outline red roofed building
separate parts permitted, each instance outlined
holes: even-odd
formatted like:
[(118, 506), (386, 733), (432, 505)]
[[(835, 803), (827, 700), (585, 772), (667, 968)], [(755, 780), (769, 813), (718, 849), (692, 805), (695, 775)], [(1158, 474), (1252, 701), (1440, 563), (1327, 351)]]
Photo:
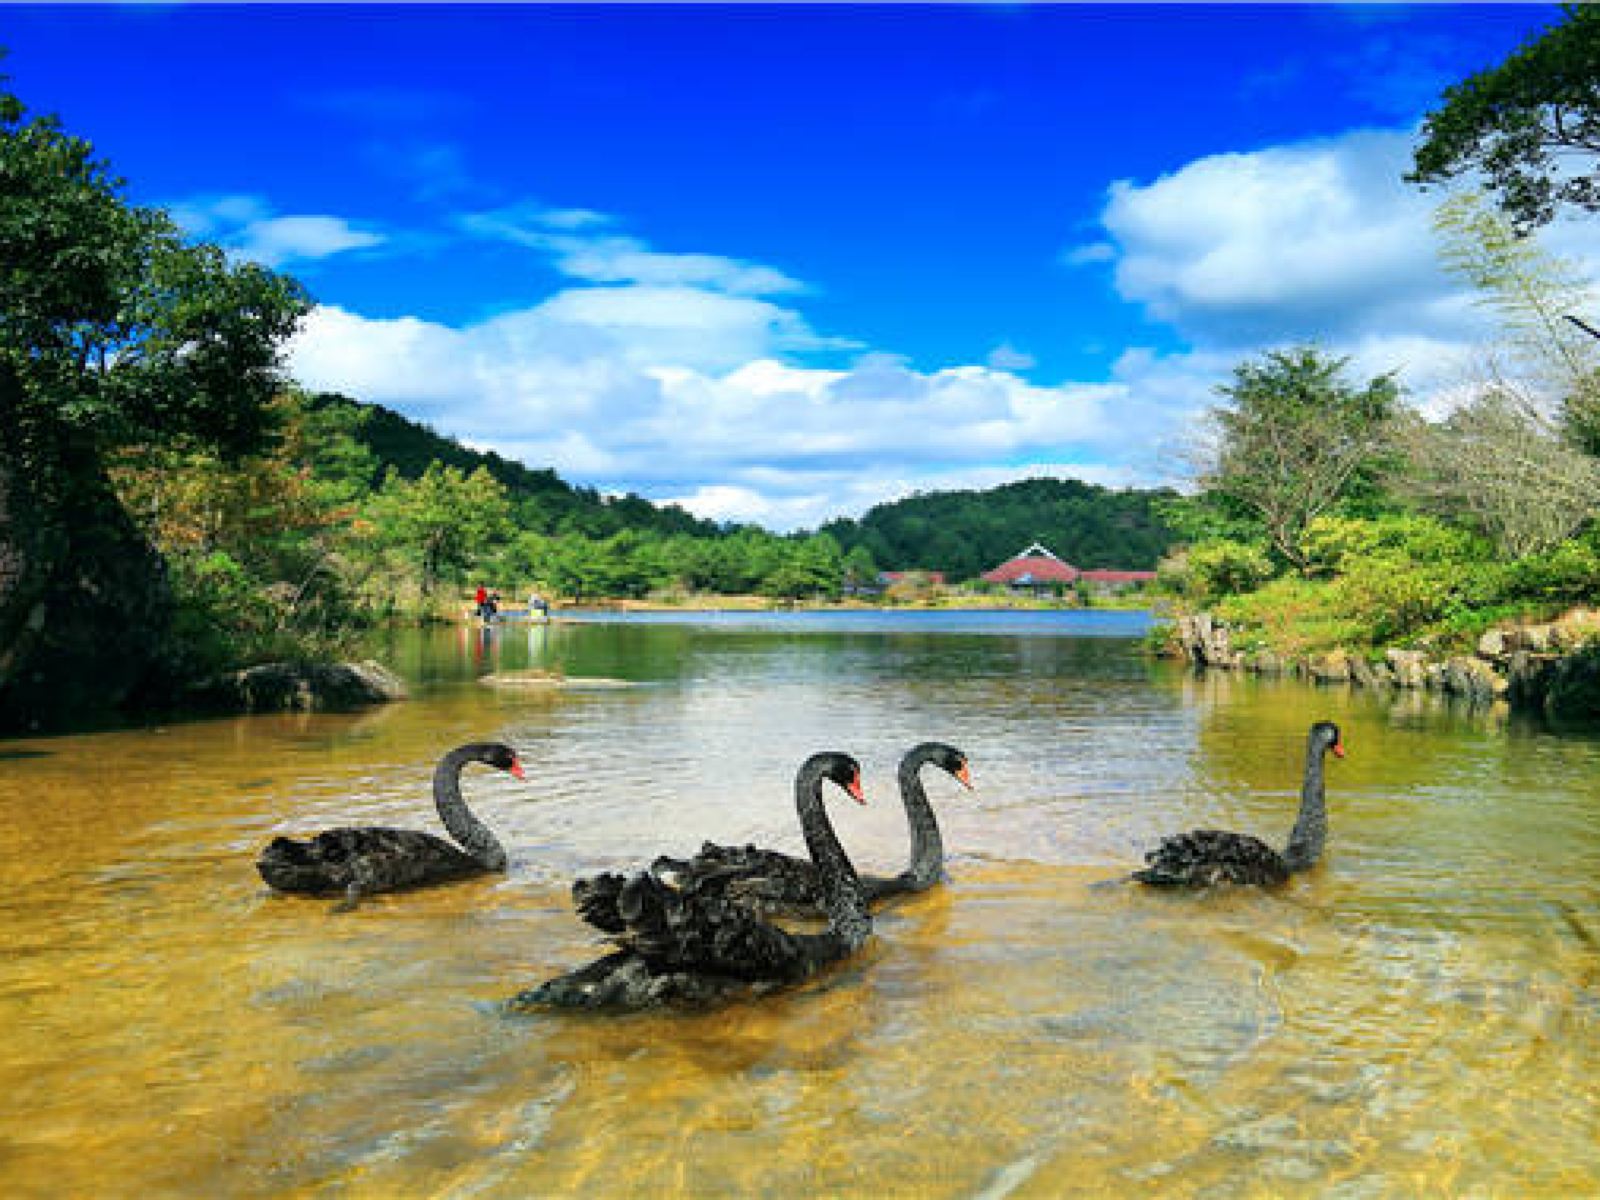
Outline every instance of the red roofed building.
[(1097, 591), (1108, 592), (1119, 591), (1153, 582), (1158, 577), (1155, 571), (1138, 571), (1103, 569), (1081, 571), (1079, 578), (1081, 582)]
[(1081, 574), (1077, 569), (1056, 556), (1039, 543), (1034, 543), (1016, 556), (981, 576), (984, 581), (1020, 588), (1045, 588), (1073, 583)]

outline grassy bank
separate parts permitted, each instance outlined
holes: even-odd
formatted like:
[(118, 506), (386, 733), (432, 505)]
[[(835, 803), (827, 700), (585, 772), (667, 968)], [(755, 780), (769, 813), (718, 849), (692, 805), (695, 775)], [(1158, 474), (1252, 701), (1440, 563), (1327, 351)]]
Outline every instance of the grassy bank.
[(1274, 570), (1264, 552), (1250, 544), (1217, 540), (1200, 543), (1165, 566), (1162, 577), (1182, 612), (1209, 612), (1230, 627), (1236, 650), (1270, 652), (1289, 659), (1343, 651), (1379, 658), (1387, 648), (1418, 649), (1437, 654), (1470, 652), (1490, 629), (1551, 621), (1571, 609), (1600, 602), (1600, 536), (1591, 531), (1544, 552), (1506, 561), (1489, 542), (1434, 518), (1410, 515), (1375, 518), (1319, 518), (1305, 534), (1306, 562), (1304, 568)]

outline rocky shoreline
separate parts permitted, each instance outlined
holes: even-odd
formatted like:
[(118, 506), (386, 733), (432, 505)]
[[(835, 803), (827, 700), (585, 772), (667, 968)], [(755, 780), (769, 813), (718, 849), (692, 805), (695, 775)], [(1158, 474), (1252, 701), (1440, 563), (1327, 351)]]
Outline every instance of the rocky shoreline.
[(358, 663), (269, 663), (221, 675), (191, 686), (182, 695), (182, 707), (211, 712), (340, 711), (407, 698), (404, 680), (377, 661), (369, 659)]
[(1171, 640), (1176, 652), (1198, 669), (1221, 669), (1273, 676), (1292, 676), (1327, 685), (1430, 690), (1484, 704), (1503, 702), (1514, 710), (1538, 712), (1560, 720), (1600, 720), (1600, 614), (1580, 611), (1549, 623), (1491, 630), (1480, 637), (1474, 654), (1430, 655), (1426, 650), (1390, 648), (1372, 655), (1340, 650), (1304, 656), (1287, 656), (1268, 649), (1238, 649), (1234, 644), (1236, 631), (1207, 612), (1181, 616), (1174, 621)]

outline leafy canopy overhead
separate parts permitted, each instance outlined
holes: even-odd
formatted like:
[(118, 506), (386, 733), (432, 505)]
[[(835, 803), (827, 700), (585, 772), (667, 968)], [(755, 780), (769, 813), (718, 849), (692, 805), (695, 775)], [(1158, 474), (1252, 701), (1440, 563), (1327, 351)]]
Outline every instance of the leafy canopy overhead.
[(1500, 65), (1471, 76), (1445, 90), (1442, 106), (1427, 116), (1408, 181), (1424, 185), (1440, 183), (1473, 172), (1482, 172), (1486, 188), (1521, 233), (1550, 222), (1561, 205), (1600, 212), (1600, 177), (1594, 169), (1594, 156), (1600, 153), (1600, 6), (1573, 4), (1564, 7), (1565, 20), (1527, 44)]
[(253, 264), (231, 264), (213, 244), (187, 245), (165, 212), (131, 205), (123, 198), (123, 181), (112, 175), (87, 141), (65, 133), (53, 116), (31, 116), (0, 78), (0, 363), (20, 387), (16, 403), (25, 424), (88, 436), (103, 449), (144, 439), (192, 439), (233, 454), (258, 446), (270, 420), (270, 399), (283, 382), (278, 349), (308, 309), (308, 300), (297, 282)]

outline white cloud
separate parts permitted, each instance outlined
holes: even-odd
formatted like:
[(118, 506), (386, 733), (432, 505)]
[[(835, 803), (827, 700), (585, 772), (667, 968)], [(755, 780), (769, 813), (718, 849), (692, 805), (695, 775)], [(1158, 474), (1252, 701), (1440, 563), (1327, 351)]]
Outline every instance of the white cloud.
[(342, 252), (381, 245), (386, 239), (381, 234), (356, 226), (344, 218), (324, 215), (274, 215), (269, 205), (258, 197), (243, 195), (194, 198), (168, 206), (174, 220), (190, 234), (217, 242), (235, 256), (276, 268), (290, 262), (318, 260)]
[[(979, 363), (925, 371), (890, 353), (864, 352), (845, 369), (805, 365), (808, 353), (864, 348), (813, 329), (789, 297), (806, 295), (806, 286), (772, 267), (721, 255), (658, 252), (598, 211), (521, 206), (462, 219), (469, 233), (523, 245), (544, 256), (575, 284), (524, 308), (457, 328), (412, 318), (376, 321), (330, 305), (316, 309), (291, 350), (301, 382), (390, 405), (456, 436), (607, 491), (635, 491), (719, 520), (757, 521), (777, 529), (809, 526), (917, 491), (991, 486), (1035, 475), (1071, 476), (1113, 485), (1172, 483), (1186, 475), (1195, 424), (1241, 359), (1300, 340), (1349, 358), (1354, 379), (1396, 371), (1418, 403), (1435, 410), (1458, 394), (1491, 324), (1471, 293), (1437, 267), (1431, 221), (1434, 200), (1401, 184), (1411, 135), (1359, 130), (1339, 138), (1199, 159), (1143, 186), (1126, 180), (1111, 185), (1102, 219), (1106, 236), (1066, 255), (1075, 264), (1109, 263), (1117, 292), (1187, 340), (1181, 352), (1129, 348), (1100, 379), (1037, 384), (1033, 357), (1004, 342)], [(213, 203), (200, 217), (224, 228), (271, 230), (283, 221), (246, 196)], [(1600, 232), (1576, 226), (1552, 230), (1552, 248), (1600, 265)], [(302, 227), (284, 241), (308, 249), (316, 235)], [(338, 228), (323, 228), (324, 246), (338, 242)]]
[(1110, 243), (1101, 241), (1072, 247), (1062, 253), (1062, 261), (1068, 265), (1079, 266), (1111, 262), (1117, 258), (1117, 248)]
[(549, 254), (558, 270), (573, 278), (595, 283), (623, 283), (659, 287), (683, 286), (705, 288), (736, 295), (759, 296), (804, 292), (805, 286), (777, 269), (724, 256), (699, 253), (668, 253), (654, 250), (638, 238), (604, 231), (616, 223), (609, 216), (584, 209), (545, 209), (536, 205), (521, 205), (463, 216), (458, 223), (471, 234), (508, 241)]
[(1439, 268), (1430, 224), (1435, 200), (1403, 182), (1413, 139), (1405, 132), (1359, 131), (1335, 139), (1204, 158), (1142, 187), (1125, 180), (1113, 184), (1102, 221), (1119, 249), (1114, 276), (1119, 293), (1197, 341), (1244, 344), (1265, 340), (1330, 339), (1396, 327), (1460, 334), (1463, 309), (1448, 302), (1461, 289)]
[[(1186, 336), (1193, 351), (1159, 358), (1131, 353), (1119, 364), (1118, 377), (1136, 377), (1142, 393), (1164, 395), (1163, 407), (1201, 412), (1238, 361), (1270, 348), (1307, 341), (1348, 360), (1355, 380), (1393, 372), (1424, 411), (1437, 411), (1457, 396), (1495, 334), (1495, 321), (1476, 293), (1440, 267), (1432, 221), (1440, 197), (1403, 183), (1415, 137), (1411, 132), (1359, 130), (1335, 138), (1199, 159), (1144, 186), (1123, 180), (1112, 185), (1102, 221), (1116, 248), (1114, 279), (1118, 293)], [(1552, 252), (1572, 260), (1592, 278), (1600, 276), (1600, 233), (1591, 222), (1566, 221), (1549, 228), (1540, 239)]]
[[(751, 299), (706, 293), (658, 296), (653, 289), (579, 289), (558, 294), (533, 308), (458, 329), (413, 319), (373, 320), (328, 305), (315, 310), (291, 348), (292, 369), (304, 384), (390, 405), (456, 436), (606, 490), (634, 490), (718, 519), (755, 520), (779, 528), (816, 524), (887, 498), (934, 486), (975, 486), (1055, 470), (1131, 483), (1134, 471), (1116, 462), (1143, 427), (1153, 437), (1166, 416), (1122, 382), (1044, 387), (988, 366), (963, 366), (924, 374), (889, 356), (867, 355), (848, 370), (797, 367), (778, 358), (803, 326), (798, 316)], [(761, 306), (761, 320), (751, 322), (750, 306)]]
[(253, 222), (241, 231), (237, 243), (237, 250), (244, 257), (274, 267), (292, 260), (320, 259), (343, 251), (380, 245), (384, 240), (382, 236), (353, 226), (342, 218), (326, 216), (283, 216)]
[(991, 351), (986, 360), (989, 366), (997, 370), (1006, 371), (1029, 371), (1037, 365), (1035, 357), (1014, 347), (1009, 343), (1002, 343)]

